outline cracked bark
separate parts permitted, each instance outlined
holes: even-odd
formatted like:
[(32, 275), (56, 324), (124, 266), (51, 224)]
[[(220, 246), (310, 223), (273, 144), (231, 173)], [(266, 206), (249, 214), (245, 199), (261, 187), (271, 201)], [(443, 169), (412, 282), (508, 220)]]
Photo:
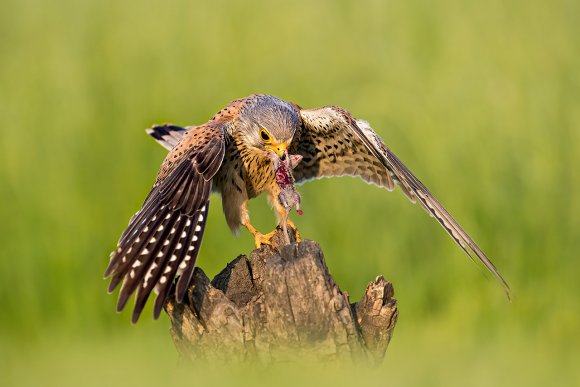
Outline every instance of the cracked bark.
[(249, 259), (242, 255), (233, 260), (211, 282), (200, 267), (195, 269), (193, 282), (183, 303), (176, 303), (173, 297), (169, 298), (164, 307), (171, 320), (171, 334), (180, 357), (185, 360), (196, 361), (204, 360), (223, 363), (249, 361), (267, 363), (292, 360), (297, 356), (330, 361), (339, 360), (381, 363), (396, 324), (398, 312), (392, 284), (380, 276), (369, 283), (361, 300), (351, 304), (348, 295), (340, 290), (328, 271), (320, 246), (316, 242), (307, 241), (285, 245), (283, 234), (279, 231), (273, 239), (273, 247), (266, 246), (251, 252)]

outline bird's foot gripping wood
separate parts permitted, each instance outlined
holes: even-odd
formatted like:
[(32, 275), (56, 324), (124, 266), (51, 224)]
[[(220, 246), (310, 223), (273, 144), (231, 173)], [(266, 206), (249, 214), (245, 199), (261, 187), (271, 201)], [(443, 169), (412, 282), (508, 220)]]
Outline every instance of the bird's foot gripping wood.
[(260, 233), (257, 229), (250, 224), (249, 220), (245, 220), (247, 221), (242, 222), (243, 226), (247, 228), (250, 233), (254, 236), (255, 244), (255, 248), (259, 248), (263, 245), (272, 245), (271, 239), (272, 239), (276, 232), (276, 230), (274, 230), (268, 234), (264, 234)]
[[(248, 228), (254, 237), (255, 241), (255, 247), (258, 249), (266, 245), (274, 248), (278, 248), (288, 244), (301, 242), (302, 240), (296, 227), (292, 221), (287, 222), (291, 229), (285, 228), (286, 224), (280, 225), (275, 229), (269, 233), (263, 234), (252, 228), (253, 229)], [(282, 230), (282, 233), (278, 232)]]
[(289, 244), (302, 242), (300, 235), (294, 223), (290, 222), (287, 224), (291, 227), (286, 227), (286, 228), (281, 225), (277, 226), (273, 231), (265, 235), (258, 232), (257, 235), (254, 235), (256, 248), (259, 249), (265, 245), (277, 250)]
[(254, 237), (255, 241), (255, 248), (259, 248), (264, 245), (272, 245), (272, 241), (271, 240), (274, 236), (277, 230), (273, 230), (273, 231), (267, 234), (263, 234), (259, 232), (252, 233)]
[[(287, 218), (282, 224), (268, 234), (263, 234), (258, 231), (248, 222), (243, 224), (254, 237), (255, 243), (255, 247), (258, 249), (265, 245), (275, 247), (279, 247), (293, 243), (301, 242), (302, 240), (298, 230), (294, 223)], [(282, 233), (277, 232), (282, 229)], [(286, 226), (290, 226), (290, 229)]]

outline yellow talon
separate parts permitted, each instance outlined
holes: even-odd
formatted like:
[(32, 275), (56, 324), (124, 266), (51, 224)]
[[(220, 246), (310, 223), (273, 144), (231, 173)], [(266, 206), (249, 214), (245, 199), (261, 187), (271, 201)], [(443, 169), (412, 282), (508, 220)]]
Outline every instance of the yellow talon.
[(263, 245), (272, 245), (271, 238), (275, 235), (276, 231), (276, 230), (273, 231), (267, 234), (262, 234), (258, 232), (253, 233), (255, 241), (255, 244), (256, 248), (260, 248)]

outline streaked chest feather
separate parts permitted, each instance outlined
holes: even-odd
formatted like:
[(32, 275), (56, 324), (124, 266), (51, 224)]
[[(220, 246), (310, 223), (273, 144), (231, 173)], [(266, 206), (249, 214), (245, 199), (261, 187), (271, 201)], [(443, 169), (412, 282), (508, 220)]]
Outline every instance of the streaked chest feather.
[(253, 198), (266, 191), (270, 191), (275, 185), (275, 177), (270, 160), (266, 154), (255, 148), (247, 147), (242, 144), (232, 142), (227, 147), (224, 157), (224, 161), (220, 170), (214, 179), (217, 191), (223, 194), (236, 193), (243, 195), (245, 194), (249, 199)]

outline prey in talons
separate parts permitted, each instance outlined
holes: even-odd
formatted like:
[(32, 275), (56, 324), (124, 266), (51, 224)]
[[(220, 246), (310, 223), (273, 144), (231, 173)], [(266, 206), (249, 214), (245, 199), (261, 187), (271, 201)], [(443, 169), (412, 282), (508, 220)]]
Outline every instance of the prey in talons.
[(298, 242), (302, 241), (300, 235), (294, 223), (289, 219), (289, 215), (294, 207), (298, 214), (302, 215), (303, 211), (299, 208), (301, 201), (301, 197), (294, 185), (295, 181), (291, 171), (299, 164), (303, 157), (300, 155), (289, 155), (287, 150), (280, 156), (271, 152), (267, 152), (268, 156), (272, 161), (272, 165), (275, 175), (275, 183), (279, 192), (275, 197), (270, 198), (275, 208), (286, 240), (286, 245), (291, 243), (287, 227), (289, 225), (295, 230), (296, 240)]

